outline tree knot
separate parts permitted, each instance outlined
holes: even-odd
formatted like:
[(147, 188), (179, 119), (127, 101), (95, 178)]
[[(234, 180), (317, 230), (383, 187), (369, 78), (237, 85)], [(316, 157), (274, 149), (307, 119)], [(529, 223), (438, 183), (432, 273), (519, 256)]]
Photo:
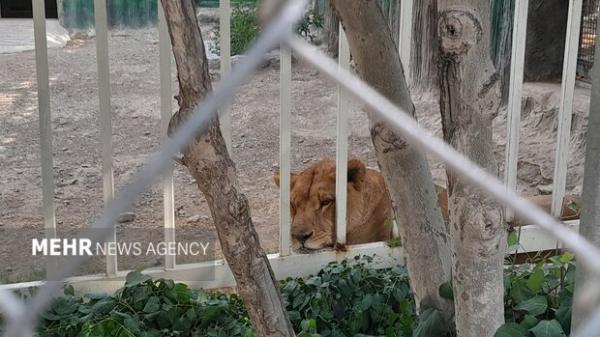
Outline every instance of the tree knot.
[(469, 50), (481, 40), (482, 36), (482, 27), (476, 16), (470, 12), (462, 10), (446, 10), (441, 13), (438, 22), (438, 28), (440, 43), (440, 47), (443, 57), (454, 59), (456, 61), (469, 52)]

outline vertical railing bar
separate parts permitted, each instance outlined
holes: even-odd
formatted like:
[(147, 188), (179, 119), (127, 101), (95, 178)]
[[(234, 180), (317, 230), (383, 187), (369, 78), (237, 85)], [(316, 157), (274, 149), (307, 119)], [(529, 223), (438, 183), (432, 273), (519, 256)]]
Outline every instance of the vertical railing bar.
[(280, 182), (279, 186), (280, 192), (280, 202), (279, 206), (280, 210), (280, 240), (279, 251), (281, 256), (285, 256), (290, 254), (290, 235), (291, 237), (290, 226), (291, 217), (290, 210), (290, 198), (291, 178), (290, 174), (291, 132), (291, 50), (286, 46), (281, 46), (280, 49), (280, 170), (279, 174), (280, 178)]
[(562, 209), (562, 204), (565, 191), (567, 172), (567, 165), (570, 137), (571, 122), (575, 85), (578, 48), (582, 10), (582, 0), (574, 0), (569, 2), (568, 23), (567, 28), (561, 86), (561, 94), (560, 107), (558, 117), (558, 129), (553, 181), (553, 188), (551, 210), (553, 216), (559, 217)]
[(404, 69), (405, 76), (407, 83), (410, 83), (410, 66), (409, 68), (411, 50), (412, 40), (412, 22), (413, 4), (413, 0), (400, 0), (400, 6), (399, 40), (398, 47), (402, 64)]
[[(159, 24), (158, 28), (159, 36), (159, 63), (160, 87), (161, 134), (164, 140), (168, 136), (168, 128), (170, 119), (172, 115), (171, 55), (170, 37), (162, 5), (159, 2), (158, 6)], [(175, 241), (175, 215), (174, 196), (173, 173), (173, 166), (165, 171), (162, 182), (163, 186), (163, 209), (165, 238), (165, 242), (169, 243)], [(173, 269), (176, 265), (176, 256), (169, 253), (165, 255), (165, 269)]]
[[(519, 151), (522, 99), (523, 75), (524, 69), (525, 47), (527, 27), (528, 5), (528, 1), (516, 0), (513, 27), (510, 77), (508, 102), (507, 111), (507, 142), (505, 152), (505, 161), (504, 180), (506, 187), (512, 190), (516, 190), (517, 184), (517, 174)], [(506, 221), (512, 221), (514, 217), (514, 213), (510, 208), (506, 208)]]
[[(337, 110), (336, 151), (336, 242), (339, 244), (345, 244), (347, 227), (346, 220), (347, 216), (346, 212), (347, 208), (347, 182), (348, 160), (348, 145), (349, 111), (349, 106), (348, 102), (349, 96), (345, 90), (338, 84), (337, 89), (338, 95)], [(350, 56), (349, 47), (346, 35), (343, 28), (340, 23), (339, 34), (338, 67), (348, 70), (350, 63)]]
[[(114, 198), (113, 158), (112, 127), (111, 121), (112, 117), (112, 113), (110, 97), (110, 77), (109, 62), (108, 39), (107, 0), (94, 0), (94, 8), (96, 39), (97, 68), (98, 72), (99, 117), (100, 125), (100, 135), (102, 154), (103, 193), (105, 206), (108, 206)], [(117, 256), (113, 254), (107, 254), (106, 259), (106, 271), (108, 275), (116, 275), (118, 270), (117, 263)], [(116, 230), (113, 229), (113, 233), (107, 242), (116, 241)]]
[[(230, 21), (231, 9), (230, 4), (230, 0), (220, 0), (219, 15), (220, 56), (220, 75), (222, 79), (231, 71), (231, 44)], [(231, 144), (232, 138), (231, 110), (229, 105), (226, 105), (220, 109), (219, 117), (220, 121), (221, 131), (226, 143), (228, 150), (232, 150)]]
[[(38, 0), (32, 0), (33, 12), (37, 85), (39, 119), (40, 141), (40, 151), (43, 204), (43, 212), (45, 235), (50, 238), (56, 237), (56, 227), (54, 197), (53, 160), (52, 133), (52, 121), (50, 103), (49, 78), (49, 72), (47, 48), (46, 22), (45, 15), (44, 1)], [(52, 278), (53, 271), (57, 270), (56, 260), (49, 257), (46, 262), (46, 275), (48, 279)]]

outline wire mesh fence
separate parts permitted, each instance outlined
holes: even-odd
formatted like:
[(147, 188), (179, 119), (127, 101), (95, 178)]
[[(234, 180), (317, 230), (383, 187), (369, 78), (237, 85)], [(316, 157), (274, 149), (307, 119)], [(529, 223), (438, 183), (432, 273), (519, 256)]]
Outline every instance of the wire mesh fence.
[(600, 0), (584, 0), (583, 4), (582, 15), (581, 31), (578, 56), (578, 71), (581, 76), (589, 77), (589, 73), (594, 62), (594, 55), (596, 39), (596, 35), (598, 22), (598, 16), (600, 12)]
[[(292, 27), (303, 14), (305, 1), (290, 1), (264, 31), (248, 53), (246, 58), (226, 76), (211, 95), (193, 113), (170, 139), (166, 139), (156, 155), (151, 158), (137, 176), (106, 208), (94, 224), (82, 236), (99, 239), (112, 235), (117, 217), (131, 206), (137, 195), (147, 189), (153, 181), (161, 177), (170, 167), (172, 159), (189, 143), (206, 123), (237, 91), (245, 79), (255, 71), (265, 53), (281, 44), (286, 45), (300, 57), (317, 68), (341, 86), (347, 93), (352, 94), (385, 120), (414, 146), (444, 161), (449, 168), (500, 201), (528, 221), (539, 226), (558, 239), (578, 256), (578, 260), (600, 275), (600, 249), (575, 232), (504, 185), (497, 177), (491, 175), (446, 143), (418, 125), (411, 115), (396, 106), (364, 82), (307, 43), (292, 36)], [(58, 281), (48, 281), (42, 285), (34, 298), (28, 304), (22, 304), (8, 291), (0, 289), (0, 310), (5, 314), (6, 324), (5, 336), (31, 336), (40, 315), (64, 283)], [(597, 336), (600, 314), (598, 309), (574, 336), (581, 337)], [(56, 279), (62, 280), (71, 275), (77, 266), (85, 261), (85, 256), (78, 256), (68, 265), (62, 265), (53, 274)], [(45, 49), (42, 43), (40, 49)]]

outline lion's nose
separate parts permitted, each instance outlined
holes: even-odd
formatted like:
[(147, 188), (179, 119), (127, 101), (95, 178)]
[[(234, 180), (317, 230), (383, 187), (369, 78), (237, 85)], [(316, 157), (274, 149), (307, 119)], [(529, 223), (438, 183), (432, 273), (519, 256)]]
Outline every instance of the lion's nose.
[(301, 232), (293, 233), (293, 237), (300, 242), (303, 243), (309, 239), (313, 234), (313, 232), (311, 231), (307, 231), (305, 232)]

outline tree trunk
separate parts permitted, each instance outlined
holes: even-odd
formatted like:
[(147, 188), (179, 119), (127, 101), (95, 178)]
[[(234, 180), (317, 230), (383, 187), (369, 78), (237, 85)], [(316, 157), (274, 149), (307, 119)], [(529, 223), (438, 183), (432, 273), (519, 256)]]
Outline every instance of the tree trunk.
[(337, 58), (338, 54), (339, 34), (339, 19), (336, 14), (330, 1), (326, 0), (324, 16), (325, 24), (324, 22), (327, 45), (327, 52), (332, 58)]
[[(438, 291), (439, 286), (450, 279), (450, 252), (447, 231), (438, 205), (436, 192), (426, 158), (403, 138), (390, 129), (375, 113), (369, 112), (371, 135), (380, 168), (383, 173), (392, 201), (396, 219), (400, 227), (400, 232), (404, 247), (408, 257), (408, 269), (417, 303), (422, 307), (436, 307), (441, 309), (446, 319), (452, 315), (452, 304), (440, 297)], [(393, 102), (414, 115), (414, 108), (406, 83), (398, 51), (382, 12), (375, 1), (363, 0), (332, 0), (348, 38), (351, 53), (359, 74), (363, 79)]]
[[(492, 121), (500, 105), (500, 77), (496, 72), (490, 57), (490, 0), (448, 0), (439, 15), (440, 53), (441, 57), (440, 74), (440, 106), (444, 139), (458, 150), (492, 174), (498, 175), (492, 136)], [(463, 337), (492, 337), (504, 320), (503, 285), (503, 267), (506, 231), (504, 227), (500, 205), (481, 191), (465, 183), (449, 169), (447, 173), (448, 179), (449, 209), (453, 264), (453, 280), (457, 335)]]
[(385, 16), (392, 35), (393, 40), (397, 44), (399, 40), (400, 11), (400, 0), (388, 0), (386, 1), (382, 1), (387, 3), (387, 7), (385, 11)]
[[(219, 126), (218, 118), (214, 116), (208, 125), (184, 151), (183, 162), (195, 179), (200, 190), (206, 197), (218, 235), (224, 255), (235, 277), (238, 292), (245, 304), (258, 336), (294, 336), (294, 331), (290, 323), (269, 262), (261, 246), (250, 215), (248, 200), (239, 190), (235, 166), (228, 153)], [(162, 0), (176, 63), (180, 90), (178, 98), (179, 110), (170, 121), (169, 129), (170, 134), (201, 101), (212, 90), (201, 32), (195, 16), (193, 0)]]
[(438, 9), (437, 0), (414, 1), (413, 16), (410, 71), (411, 77), (410, 87), (413, 94), (432, 93), (437, 97), (438, 87), (438, 69), (439, 53), (437, 28), (438, 16)]
[(494, 65), (501, 77), (501, 89), (502, 105), (507, 104), (509, 89), (511, 57), (512, 37), (512, 31), (514, 15), (515, 5), (514, 1), (496, 0), (492, 0), (491, 25), (491, 55)]
[[(581, 217), (579, 232), (593, 244), (600, 246), (600, 227), (598, 223), (600, 216), (600, 157), (597, 153), (600, 153), (600, 123), (600, 65), (598, 61), (600, 53), (600, 43), (596, 42), (595, 54), (596, 61), (592, 69), (593, 84), (591, 94), (586, 141), (586, 151), (583, 187)], [(575, 298), (572, 317), (572, 330), (577, 329), (580, 325), (600, 304), (599, 294), (590, 294), (588, 290), (598, 285), (598, 280), (594, 272), (588, 269), (584, 263), (577, 264)]]

